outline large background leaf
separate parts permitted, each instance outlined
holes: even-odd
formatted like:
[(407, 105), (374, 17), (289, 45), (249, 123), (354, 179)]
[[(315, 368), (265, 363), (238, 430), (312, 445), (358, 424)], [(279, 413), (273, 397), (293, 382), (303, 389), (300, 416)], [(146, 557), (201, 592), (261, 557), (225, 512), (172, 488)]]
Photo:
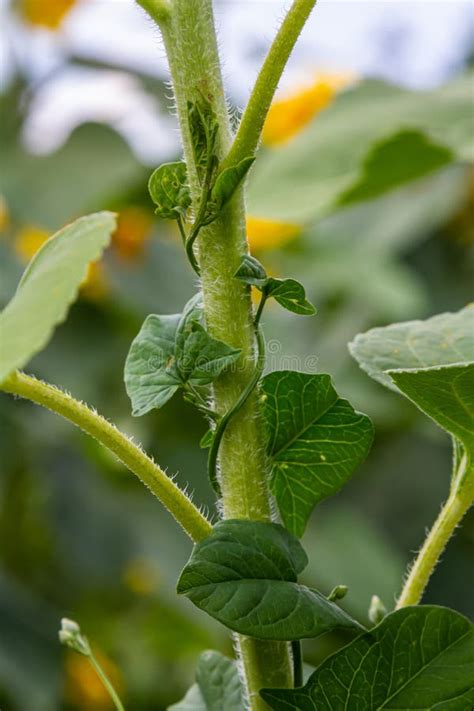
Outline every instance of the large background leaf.
[(59, 232), (44, 244), (43, 248), (37, 253), (27, 268), (15, 294), (0, 316), (0, 326), (2, 337), (2, 345), (0, 365), (0, 381), (8, 376), (12, 371), (25, 365), (33, 355), (42, 349), (50, 338), (55, 326), (63, 321), (70, 305), (76, 297), (78, 290), (86, 275), (88, 264), (97, 260), (108, 243), (115, 225), (115, 218), (112, 213), (104, 212), (81, 218)]
[(178, 592), (185, 595), (196, 605), (234, 631), (261, 639), (288, 640), (315, 637), (333, 628), (361, 629), (359, 625), (336, 605), (330, 602), (321, 594), (297, 583), (297, 575), (307, 565), (307, 558), (299, 542), (282, 527), (276, 524), (229, 520), (218, 523), (209, 537), (195, 546), (193, 553), (178, 582)]
[(263, 381), (264, 412), (269, 434), (268, 450), (272, 463), (271, 489), (274, 494), (285, 526), (298, 537), (303, 534), (309, 515), (316, 504), (339, 491), (367, 454), (373, 437), (373, 428), (370, 420), (364, 415), (355, 411), (347, 401), (340, 398), (332, 385), (330, 376), (325, 374), (312, 374), (293, 371), (277, 371), (265, 377)]
[[(393, 144), (394, 136), (403, 128), (413, 135), (422, 131), (431, 143), (431, 149), (413, 151), (413, 140), (400, 141), (397, 163), (400, 170), (391, 179), (387, 179), (390, 169), (384, 174), (384, 188), (389, 189), (429, 172), (444, 162), (441, 158), (442, 151), (447, 160), (450, 151), (456, 160), (472, 160), (474, 156), (471, 126), (472, 77), (467, 74), (440, 88), (421, 94), (377, 81), (366, 81), (341, 95), (331, 107), (317, 116), (310, 126), (287, 145), (267, 152), (260, 157), (251, 173), (249, 183), (249, 210), (252, 214), (297, 224), (313, 220), (335, 206), (343, 194), (357, 189), (359, 198), (367, 199), (380, 193), (381, 183), (375, 179), (381, 159)], [(418, 149), (423, 143), (423, 137), (418, 136)], [(437, 153), (439, 161), (433, 160)]]
[(432, 606), (404, 608), (386, 617), (376, 628), (354, 640), (351, 644), (327, 659), (314, 673), (303, 688), (294, 690), (266, 690), (260, 693), (274, 711), (340, 711), (347, 709), (362, 711), (389, 709), (447, 711), (467, 711), (474, 702), (474, 628), (466, 618), (450, 609)]

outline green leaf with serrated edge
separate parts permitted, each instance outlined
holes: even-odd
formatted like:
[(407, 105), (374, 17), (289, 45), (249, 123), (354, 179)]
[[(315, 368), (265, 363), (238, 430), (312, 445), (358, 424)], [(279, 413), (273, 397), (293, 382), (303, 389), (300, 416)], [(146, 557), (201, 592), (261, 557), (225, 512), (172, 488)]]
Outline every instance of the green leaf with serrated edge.
[(305, 686), (299, 689), (264, 689), (260, 694), (273, 711), (371, 711), (386, 709), (409, 711), (467, 711), (474, 705), (474, 628), (467, 618), (452, 610), (434, 606), (405, 607), (387, 616), (380, 624), (325, 660), (311, 676)]
[(373, 437), (373, 425), (368, 417), (354, 410), (347, 400), (339, 398), (328, 374), (311, 374), (292, 371), (276, 371), (266, 376), (262, 381), (264, 414), (269, 436), (268, 443), (268, 453), (271, 459), (272, 472), (270, 485), (285, 525), (294, 535), (302, 536), (311, 511), (322, 500), (338, 492), (365, 458), (370, 448)]
[(132, 415), (141, 416), (153, 409), (160, 408), (171, 398), (181, 385), (180, 379), (175, 364), (175, 345), (176, 333), (180, 319), (180, 315), (159, 316), (152, 314), (147, 317), (140, 331), (132, 343), (125, 365), (124, 378), (127, 393), (132, 403)]
[(371, 377), (392, 389), (396, 387), (387, 371), (392, 370), (421, 369), (432, 367), (474, 362), (474, 305), (472, 304), (455, 313), (444, 313), (430, 318), (424, 321), (417, 320), (394, 324), (380, 328), (375, 328), (357, 336), (349, 345), (349, 350), (358, 363)]
[(184, 215), (191, 204), (191, 197), (187, 181), (187, 176), (186, 165), (182, 162), (176, 162), (163, 164), (154, 171), (150, 177), (148, 185), (149, 192), (153, 201), (157, 206), (155, 213), (160, 217), (164, 219), (176, 219)]
[[(345, 192), (340, 196), (338, 203), (344, 205), (354, 202), (372, 199), (380, 194), (435, 171), (454, 160), (453, 152), (446, 147), (435, 144), (425, 134), (412, 130), (404, 130), (397, 133), (381, 144), (377, 143), (370, 151), (364, 161), (359, 179)], [(407, 161), (407, 154), (412, 160)]]
[(257, 288), (268, 297), (273, 297), (282, 306), (286, 309), (300, 315), (314, 315), (316, 311), (315, 307), (307, 300), (304, 288), (299, 282), (293, 279), (279, 279), (267, 276), (264, 268), (258, 260), (249, 255), (245, 255), (242, 260), (241, 264), (234, 276), (241, 281)]
[(349, 346), (351, 352), (362, 368), (381, 383), (399, 391), (412, 401), (426, 414), (464, 446), (468, 461), (468, 465), (474, 461), (474, 305), (470, 305), (456, 313), (445, 313), (423, 321), (412, 321), (370, 330), (364, 334), (359, 334)]
[(305, 290), (301, 283), (293, 279), (277, 279), (270, 277), (263, 288), (264, 292), (275, 299), (278, 303), (286, 309), (294, 313), (301, 315), (314, 315), (316, 311), (315, 307), (306, 298)]
[(190, 689), (183, 700), (177, 704), (169, 707), (169, 711), (223, 711), (240, 711), (244, 708), (243, 691), (236, 662), (215, 651), (204, 651), (199, 658), (196, 671), (197, 683)]
[(333, 628), (361, 629), (359, 625), (337, 606), (318, 592), (297, 583), (297, 576), (307, 564), (307, 557), (298, 540), (278, 524), (237, 520), (227, 520), (216, 524), (211, 535), (194, 547), (191, 557), (181, 574), (178, 584), (178, 593), (184, 594), (198, 607), (235, 632), (261, 639), (276, 640), (290, 640), (316, 637)]
[(246, 157), (237, 164), (226, 169), (221, 173), (217, 177), (211, 192), (211, 200), (215, 207), (216, 212), (219, 212), (226, 203), (230, 200), (240, 184), (247, 174), (250, 168), (255, 161), (255, 157)]
[(79, 219), (62, 229), (48, 240), (33, 258), (26, 269), (15, 294), (0, 315), (0, 329), (2, 340), (0, 352), (0, 382), (16, 369), (24, 367), (32, 357), (46, 346), (56, 326), (65, 320), (70, 304), (75, 300), (81, 284), (86, 277), (88, 265), (99, 259), (105, 247), (109, 244), (111, 235), (116, 225), (116, 216), (109, 212), (101, 212)]
[(139, 333), (132, 343), (125, 365), (125, 383), (127, 392), (132, 402), (133, 416), (139, 416), (164, 405), (178, 389), (188, 383), (194, 386), (201, 386), (209, 384), (239, 358), (240, 351), (212, 338), (205, 330), (199, 321), (202, 317), (202, 306), (201, 295), (197, 294), (186, 304), (183, 314), (165, 316), (151, 315), (147, 317)]

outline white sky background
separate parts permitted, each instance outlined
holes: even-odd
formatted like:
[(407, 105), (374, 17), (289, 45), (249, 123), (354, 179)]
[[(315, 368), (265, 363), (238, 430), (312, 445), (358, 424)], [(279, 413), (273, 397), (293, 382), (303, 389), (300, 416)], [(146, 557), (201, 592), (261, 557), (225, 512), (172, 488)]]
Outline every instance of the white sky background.
[[(131, 0), (82, 0), (66, 20), (60, 32), (54, 34), (41, 30), (26, 30), (6, 12), (6, 0), (0, 0), (1, 18), (0, 51), (3, 80), (7, 77), (13, 52), (33, 78), (40, 80), (55, 69), (61, 69), (37, 93), (24, 134), (30, 148), (40, 152), (52, 150), (62, 143), (74, 126), (86, 120), (107, 121), (126, 137), (143, 160), (152, 164), (176, 153), (177, 141), (173, 118), (161, 110), (153, 98), (144, 93), (139, 82), (124, 72), (74, 68), (62, 69), (64, 58), (71, 53), (90, 59), (100, 59), (162, 78), (167, 76), (166, 63), (156, 30), (144, 12)], [(300, 84), (319, 71), (349, 71), (364, 76), (375, 76), (413, 88), (429, 88), (440, 84), (461, 69), (474, 41), (474, 6), (473, 2), (418, 0), (319, 0), (298, 44), (282, 82), (282, 88)], [(220, 46), (227, 92), (237, 105), (244, 106), (259, 67), (288, 4), (279, 0), (220, 0), (215, 3)]]

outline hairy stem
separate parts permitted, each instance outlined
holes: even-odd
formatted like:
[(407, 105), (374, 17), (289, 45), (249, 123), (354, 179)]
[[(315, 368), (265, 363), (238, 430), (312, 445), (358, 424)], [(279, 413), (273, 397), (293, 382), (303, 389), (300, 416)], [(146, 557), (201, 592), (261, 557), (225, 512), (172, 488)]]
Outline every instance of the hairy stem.
[[(197, 241), (207, 327), (214, 337), (242, 351), (239, 368), (220, 377), (214, 387), (215, 410), (222, 416), (232, 408), (248, 385), (255, 368), (254, 357), (255, 335), (249, 290), (234, 277), (247, 248), (242, 190), (238, 190), (219, 218), (209, 225), (202, 227)], [(201, 192), (197, 172), (189, 122), (189, 105), (204, 99), (218, 124), (216, 151), (219, 161), (228, 153), (232, 140), (229, 118), (223, 91), (211, 0), (173, 0), (169, 19), (161, 25), (170, 68), (194, 208), (198, 211)], [(268, 464), (263, 444), (264, 437), (257, 394), (253, 392), (227, 425), (219, 451), (219, 482), (222, 493), (223, 517), (262, 520), (271, 520), (271, 508), (267, 486)], [(279, 642), (265, 642), (239, 637), (237, 643), (242, 662), (251, 711), (262, 711), (267, 708), (258, 691), (265, 686), (289, 687), (292, 683), (291, 661), (288, 644)]]
[(194, 542), (198, 542), (207, 537), (212, 531), (212, 526), (190, 500), (153, 460), (107, 420), (83, 403), (76, 400), (65, 392), (49, 384), (45, 383), (23, 373), (17, 372), (8, 377), (0, 386), (0, 390), (22, 397), (42, 406), (60, 415), (76, 425), (113, 453), (121, 462), (143, 482), (168, 510)]
[(397, 609), (410, 605), (419, 604), (429, 580), (450, 538), (473, 502), (474, 494), (474, 470), (469, 464), (468, 460), (465, 455), (459, 462), (458, 470), (454, 474), (451, 492), (440, 513), (429, 533), (410, 570), (397, 604)]
[(231, 149), (221, 166), (221, 170), (237, 163), (245, 157), (253, 155), (258, 146), (266, 117), (282, 74), (298, 38), (317, 0), (294, 0), (271, 46), (257, 79)]

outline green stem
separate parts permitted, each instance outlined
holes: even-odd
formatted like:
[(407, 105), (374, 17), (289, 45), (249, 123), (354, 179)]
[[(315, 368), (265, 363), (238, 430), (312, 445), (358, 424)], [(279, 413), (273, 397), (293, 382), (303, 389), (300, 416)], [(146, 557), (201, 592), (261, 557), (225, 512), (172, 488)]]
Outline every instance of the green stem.
[(22, 397), (42, 406), (60, 415), (76, 425), (113, 453), (121, 462), (143, 482), (168, 510), (194, 542), (198, 542), (207, 537), (212, 531), (212, 526), (189, 499), (157, 464), (113, 425), (100, 415), (66, 393), (51, 385), (38, 380), (21, 372), (17, 372), (8, 377), (0, 386), (1, 390)]
[(117, 710), (118, 711), (126, 711), (119, 697), (112, 684), (103, 670), (101, 666), (92, 651), (90, 652), (89, 659), (95, 670), (108, 692)]
[(312, 10), (316, 4), (316, 0), (294, 0), (271, 46), (257, 79), (248, 103), (241, 120), (232, 148), (220, 167), (220, 172), (224, 169), (255, 153), (259, 143), (265, 120), (279, 82), (291, 53), (302, 30)]
[(410, 570), (397, 604), (397, 609), (410, 605), (415, 605), (419, 603), (431, 576), (450, 538), (473, 502), (474, 496), (474, 469), (470, 466), (466, 456), (460, 461), (458, 470), (453, 477), (453, 485), (450, 494), (416, 558)]
[[(228, 424), (232, 418), (243, 406), (256, 387), (263, 373), (265, 365), (265, 342), (261, 329), (257, 328), (256, 333), (258, 349), (258, 358), (255, 366), (253, 375), (248, 384), (235, 403), (225, 415), (220, 420), (216, 428), (210, 450), (208, 460), (208, 472), (211, 483), (215, 491), (219, 494), (221, 493), (217, 475), (217, 461), (220, 445), (224, 434)], [(261, 303), (265, 300), (262, 298)], [(257, 326), (259, 321), (256, 321)]]
[[(242, 189), (240, 189), (214, 222), (201, 228), (197, 242), (207, 327), (212, 336), (242, 350), (240, 367), (222, 375), (216, 382), (214, 388), (215, 409), (222, 416), (231, 409), (247, 386), (254, 372), (254, 324), (249, 290), (234, 277), (247, 249)], [(223, 91), (211, 0), (173, 0), (169, 19), (161, 27), (170, 68), (194, 208), (199, 209), (201, 190), (196, 168), (188, 115), (188, 102), (194, 103), (205, 98), (218, 124), (215, 151), (220, 161), (229, 152), (232, 137), (228, 112)], [(222, 492), (222, 510), (225, 518), (241, 518), (266, 521), (271, 520), (271, 507), (267, 484), (269, 473), (264, 443), (265, 439), (257, 394), (253, 391), (227, 426), (219, 449), (220, 481)], [(242, 661), (246, 685), (252, 711), (262, 711), (268, 708), (258, 694), (263, 686), (291, 687), (292, 683), (291, 661), (288, 644), (279, 642), (262, 642), (254, 639), (238, 637), (237, 642)]]

